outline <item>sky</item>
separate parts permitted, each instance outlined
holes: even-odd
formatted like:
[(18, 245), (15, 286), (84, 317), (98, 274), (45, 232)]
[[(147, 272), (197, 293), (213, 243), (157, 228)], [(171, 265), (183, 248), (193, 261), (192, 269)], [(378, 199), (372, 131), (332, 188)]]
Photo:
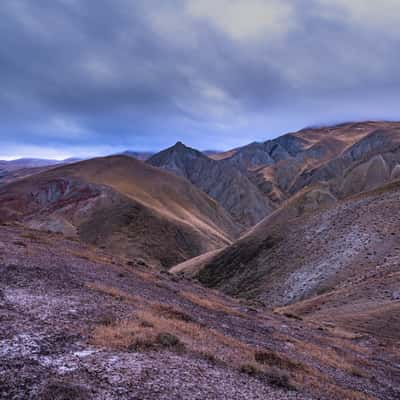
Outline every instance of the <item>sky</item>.
[(400, 0), (7, 0), (0, 1), (0, 159), (30, 156), (47, 158), (86, 157), (113, 153), (129, 149), (137, 151), (157, 151), (180, 141), (200, 149), (224, 150), (255, 141), (265, 140), (309, 126), (327, 125), (341, 122), (378, 119), (397, 120), (400, 100), (400, 23)]

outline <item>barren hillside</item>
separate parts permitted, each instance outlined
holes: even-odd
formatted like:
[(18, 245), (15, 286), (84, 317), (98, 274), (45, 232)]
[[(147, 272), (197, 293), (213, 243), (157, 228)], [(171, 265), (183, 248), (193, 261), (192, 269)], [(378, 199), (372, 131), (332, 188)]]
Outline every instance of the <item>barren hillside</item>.
[[(399, 339), (400, 321), (397, 316), (400, 279), (398, 264), (400, 260), (400, 232), (398, 223), (400, 183), (396, 182), (373, 191), (335, 203), (329, 203), (319, 210), (305, 211), (300, 206), (305, 194), (289, 201), (285, 206), (267, 218), (241, 239), (225, 249), (211, 254), (191, 269), (192, 273), (198, 271), (198, 279), (206, 285), (219, 288), (231, 295), (257, 299), (269, 307), (291, 305), (284, 309), (299, 315), (337, 323), (360, 332), (368, 332), (380, 337)], [(180, 268), (180, 273), (185, 272), (185, 268)]]
[(142, 258), (148, 263), (157, 265), (168, 266), (231, 242), (238, 231), (228, 214), (214, 201), (183, 179), (125, 156), (115, 156), (110, 158), (95, 159), (57, 168), (15, 182), (0, 188), (0, 216), (3, 221), (17, 219), (30, 227), (60, 232), (70, 236), (78, 236), (86, 242), (106, 247), (115, 252), (129, 255), (134, 258)]

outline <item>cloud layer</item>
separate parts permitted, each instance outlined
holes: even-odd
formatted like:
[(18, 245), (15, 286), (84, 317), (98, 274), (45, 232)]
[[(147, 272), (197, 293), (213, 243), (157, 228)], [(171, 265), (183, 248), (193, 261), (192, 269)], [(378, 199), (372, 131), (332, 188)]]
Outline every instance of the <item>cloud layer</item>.
[(397, 107), (400, 97), (399, 51), (400, 27), (397, 21), (400, 7), (398, 0), (192, 0), (41, 0), (40, 4), (29, 0), (3, 0), (0, 4), (0, 116), (0, 157), (26, 155), (30, 152), (69, 155), (88, 155), (131, 148), (137, 150), (157, 150), (179, 139), (199, 148), (227, 148), (255, 140), (266, 139), (303, 126), (359, 119), (398, 119)]

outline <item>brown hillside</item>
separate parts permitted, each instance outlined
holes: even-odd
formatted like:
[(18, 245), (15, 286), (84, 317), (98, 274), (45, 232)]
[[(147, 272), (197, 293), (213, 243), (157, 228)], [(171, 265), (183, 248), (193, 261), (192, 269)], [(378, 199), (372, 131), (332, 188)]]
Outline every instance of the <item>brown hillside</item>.
[(105, 158), (95, 159), (57, 168), (19, 181), (0, 188), (0, 216), (3, 221), (17, 219), (31, 227), (62, 232), (68, 235), (78, 236), (87, 242), (107, 247), (114, 251), (132, 257), (143, 257), (147, 262), (168, 266), (231, 242), (237, 231), (228, 214), (215, 202), (185, 180), (126, 156), (116, 156)]

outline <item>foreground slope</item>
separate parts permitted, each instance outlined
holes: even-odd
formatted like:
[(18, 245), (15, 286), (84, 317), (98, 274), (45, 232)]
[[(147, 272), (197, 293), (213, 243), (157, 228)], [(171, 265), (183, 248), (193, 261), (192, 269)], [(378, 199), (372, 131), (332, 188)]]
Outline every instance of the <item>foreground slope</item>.
[(263, 309), (238, 302), (164, 273), (152, 273), (117, 256), (111, 256), (101, 250), (52, 234), (11, 226), (0, 226), (0, 313), (2, 328), (0, 332), (0, 397), (7, 399), (74, 400), (193, 399), (225, 399), (304, 400), (308, 399), (393, 400), (399, 397), (398, 348), (389, 342), (379, 342), (367, 335), (361, 338), (352, 337), (331, 327), (271, 314)]
[(219, 247), (230, 242), (237, 233), (237, 229), (227, 213), (215, 202), (185, 180), (126, 156), (115, 156), (104, 158), (94, 159), (53, 169), (18, 181), (0, 188), (0, 219), (4, 221), (16, 219), (33, 228), (62, 232), (70, 236), (77, 236), (87, 242), (103, 246), (130, 257), (140, 257), (150, 264), (169, 266), (185, 259)]
[(190, 148), (179, 142), (177, 144), (153, 156), (146, 161), (151, 165), (165, 169), (185, 178), (216, 200), (229, 212), (233, 219), (245, 229), (254, 225), (267, 215), (272, 212), (273, 208), (268, 199), (264, 197), (255, 185), (251, 183), (247, 176), (227, 162), (213, 160), (197, 150)]

